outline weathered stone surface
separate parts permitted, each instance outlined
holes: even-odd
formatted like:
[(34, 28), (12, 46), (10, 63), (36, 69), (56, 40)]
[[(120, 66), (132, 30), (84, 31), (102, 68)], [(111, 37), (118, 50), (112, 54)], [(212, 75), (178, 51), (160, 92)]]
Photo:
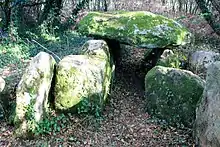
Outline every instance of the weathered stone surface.
[(127, 12), (120, 11), (116, 12), (110, 12), (106, 13), (96, 12), (90, 12), (79, 22), (78, 27), (78, 31), (85, 35), (89, 35), (96, 36), (104, 38), (113, 39), (118, 41), (121, 43), (129, 44), (135, 46), (143, 48), (163, 48), (169, 46), (178, 45), (182, 45), (189, 42), (190, 34), (185, 28), (178, 23), (171, 19), (145, 11), (137, 11)]
[(197, 51), (193, 53), (189, 56), (189, 66), (190, 70), (197, 74), (204, 74), (204, 76), (205, 76), (207, 69), (207, 67), (211, 64), (216, 61), (219, 61), (220, 59), (220, 54), (212, 51)]
[(5, 81), (1, 76), (0, 79), (0, 91), (1, 93), (4, 89), (5, 85)]
[(16, 128), (16, 132), (15, 132), (17, 136), (23, 136), (27, 135), (28, 132), (32, 132), (35, 128), (38, 122), (47, 114), (48, 110), (48, 96), (51, 85), (51, 83), (54, 72), (55, 61), (52, 56), (44, 52), (41, 52), (35, 56), (30, 63), (29, 67), (26, 70), (21, 80), (18, 85), (16, 92), (16, 108), (14, 121)]
[(7, 68), (1, 68), (0, 71), (1, 74), (4, 79), (5, 83), (6, 83), (3, 91), (1, 92), (0, 93), (0, 102), (4, 111), (5, 112), (1, 115), (3, 119), (7, 119), (11, 125), (12, 123), (13, 125), (13, 115), (10, 114), (14, 114), (15, 110), (15, 103), (17, 103), (13, 100), (15, 96), (16, 86), (18, 82), (19, 84), (20, 79), (22, 75), (22, 71), (25, 69), (23, 67), (27, 67), (26, 63), (25, 63), (21, 69), (17, 70), (17, 67), (16, 70), (12, 68), (10, 70)]
[(198, 145), (202, 147), (219, 147), (220, 145), (220, 87), (220, 61), (217, 61), (208, 66), (207, 72), (206, 83), (203, 95), (201, 100), (198, 104), (198, 107), (196, 113), (196, 129), (195, 127), (196, 132), (195, 134), (196, 136)]
[[(110, 85), (113, 73), (113, 66), (110, 55), (108, 47), (105, 41), (99, 40), (90, 40), (84, 44), (82, 54), (84, 55), (70, 55), (63, 58), (58, 65), (56, 72), (55, 89), (54, 96), (55, 94), (55, 105), (56, 109), (63, 111), (71, 111), (78, 107), (82, 101), (88, 101), (92, 103), (96, 106), (100, 108), (102, 107), (105, 100), (106, 99), (110, 89)], [(85, 108), (85, 111), (89, 109), (91, 108)], [(88, 103), (85, 107), (89, 107)]]
[[(4, 109), (2, 105), (4, 104), (2, 103), (4, 103), (2, 98), (0, 94), (0, 120), (4, 118)], [(0, 79), (0, 91), (1, 93), (4, 89), (5, 85), (5, 81), (1, 76)]]
[(173, 51), (168, 49), (167, 49), (165, 50), (164, 50), (161, 56), (162, 59), (165, 59), (172, 55), (174, 55)]
[(204, 81), (201, 78), (189, 71), (172, 68), (170, 68), (159, 66), (157, 66), (150, 70), (147, 74), (145, 78), (145, 84), (147, 109), (149, 113), (167, 121), (169, 124), (175, 125), (182, 124), (186, 126), (191, 127), (195, 119), (196, 111), (196, 105), (202, 94), (204, 85)]
[(164, 50), (157, 63), (158, 67), (159, 66), (169, 67), (176, 68), (176, 64), (175, 57), (176, 56), (173, 52), (172, 50), (167, 49), (165, 50)]

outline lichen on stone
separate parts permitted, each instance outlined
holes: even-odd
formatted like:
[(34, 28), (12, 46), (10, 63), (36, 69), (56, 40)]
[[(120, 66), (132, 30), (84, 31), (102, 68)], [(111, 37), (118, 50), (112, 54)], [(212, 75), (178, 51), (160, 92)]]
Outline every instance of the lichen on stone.
[(52, 56), (44, 52), (41, 52), (35, 56), (30, 63), (30, 64), (23, 75), (20, 81), (16, 90), (16, 107), (15, 114), (14, 123), (16, 127), (16, 135), (19, 136), (23, 136), (27, 135), (28, 132), (33, 132), (38, 122), (43, 119), (48, 112), (48, 97), (54, 72), (55, 63), (56, 63)]
[(128, 44), (140, 47), (149, 48), (163, 48), (168, 46), (177, 45), (182, 45), (189, 42), (189, 38), (191, 34), (182, 26), (178, 23), (171, 19), (145, 11), (121, 12), (122, 11), (118, 12), (109, 13), (94, 12), (90, 12), (79, 22), (78, 27), (78, 31), (85, 35), (93, 35), (103, 37), (105, 38), (118, 40), (119, 42)]
[(157, 66), (150, 70), (147, 74), (145, 78), (146, 105), (146, 107), (149, 113), (167, 121), (169, 123), (173, 125), (178, 125), (184, 124), (185, 126), (192, 127), (193, 121), (195, 120), (196, 106), (202, 94), (204, 87), (204, 82), (201, 78), (189, 71), (172, 68), (170, 68), (159, 66)]
[(85, 99), (92, 102), (101, 107), (103, 106), (109, 92), (112, 75), (113, 64), (110, 55), (109, 50), (105, 41), (101, 40), (90, 40), (85, 43), (82, 48), (82, 55), (70, 55), (63, 58), (58, 65), (56, 74), (55, 91), (55, 105), (56, 109), (63, 111), (70, 111), (75, 110), (76, 107)]

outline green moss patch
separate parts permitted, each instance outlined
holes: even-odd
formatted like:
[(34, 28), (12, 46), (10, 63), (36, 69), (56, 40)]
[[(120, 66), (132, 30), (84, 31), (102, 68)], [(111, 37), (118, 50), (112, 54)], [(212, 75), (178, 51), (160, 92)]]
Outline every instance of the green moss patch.
[(167, 121), (169, 123), (175, 125), (182, 124), (186, 126), (192, 126), (193, 121), (195, 120), (196, 110), (196, 106), (203, 92), (204, 87), (204, 81), (197, 76), (192, 73), (188, 71), (173, 68), (169, 68), (160, 66), (155, 67), (149, 71), (145, 78), (146, 102), (146, 107), (149, 113)]
[(33, 133), (36, 128), (37, 124), (49, 113), (48, 99), (49, 91), (51, 86), (51, 82), (53, 77), (54, 71), (54, 67), (56, 63), (53, 57), (50, 55), (44, 52), (40, 52), (38, 55), (33, 58), (21, 79), (16, 90), (16, 107), (14, 119), (14, 123), (16, 127), (16, 131), (15, 132), (17, 136), (24, 136), (28, 135), (29, 132)]
[(112, 39), (118, 40), (119, 42), (141, 47), (148, 48), (161, 48), (174, 45), (182, 45), (189, 42), (189, 38), (190, 34), (185, 28), (173, 20), (165, 17), (148, 12), (144, 11), (137, 11), (135, 12), (118, 12), (108, 13), (94, 12), (90, 12), (79, 22), (78, 27), (79, 32), (85, 35), (93, 35), (102, 37)]
[[(55, 105), (56, 109), (63, 111), (75, 111), (77, 107), (87, 107), (82, 104), (88, 103), (88, 107), (91, 104), (97, 106), (101, 109), (105, 101), (110, 90), (110, 84), (112, 79), (113, 67), (112, 61), (110, 55), (107, 45), (104, 41), (100, 40), (90, 40), (84, 44), (82, 51), (82, 55), (69, 55), (62, 59), (58, 65), (56, 73), (55, 88)], [(85, 108), (86, 111), (91, 108)]]

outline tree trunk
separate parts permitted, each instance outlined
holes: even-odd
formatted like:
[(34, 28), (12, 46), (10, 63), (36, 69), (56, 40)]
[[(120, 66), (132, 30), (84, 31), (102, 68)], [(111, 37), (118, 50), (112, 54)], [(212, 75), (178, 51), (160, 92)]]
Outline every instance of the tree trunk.
[(161, 0), (162, 4), (162, 6), (165, 6), (166, 4), (166, 0)]
[(211, 0), (212, 5), (213, 5), (218, 12), (219, 14), (220, 12), (220, 1), (218, 0)]
[(49, 14), (51, 10), (53, 5), (54, 5), (54, 1), (56, 0), (47, 0), (42, 13), (38, 21), (38, 23), (39, 25), (43, 23), (43, 21), (47, 19), (48, 15)]
[(80, 10), (84, 8), (88, 3), (89, 5), (89, 0), (84, 0), (80, 1), (80, 2), (76, 4), (76, 8), (73, 10), (72, 15), (73, 16), (77, 16)]
[(60, 23), (60, 19), (59, 18), (62, 7), (62, 0), (55, 0), (54, 5), (54, 14), (55, 12), (54, 17), (55, 17), (53, 22), (53, 26), (58, 25)]
[(215, 23), (215, 19), (212, 13), (211, 13), (206, 5), (206, 4), (205, 0), (195, 0), (199, 7), (201, 11), (204, 15), (205, 20), (206, 20), (215, 32), (216, 34), (220, 36), (220, 24), (216, 22)]
[(7, 30), (10, 24), (11, 18), (11, 13), (10, 0), (6, 0), (4, 4), (3, 9), (5, 17), (5, 22), (3, 28)]
[(107, 12), (108, 10), (107, 0), (104, 0), (104, 12)]

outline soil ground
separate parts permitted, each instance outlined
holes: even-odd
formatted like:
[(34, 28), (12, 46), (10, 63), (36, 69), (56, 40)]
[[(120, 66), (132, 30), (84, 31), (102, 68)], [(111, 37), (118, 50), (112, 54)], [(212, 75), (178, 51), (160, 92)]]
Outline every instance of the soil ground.
[(92, 116), (81, 117), (75, 116), (70, 116), (68, 123), (61, 131), (54, 134), (44, 135), (31, 140), (14, 138), (13, 135), (13, 131), (14, 127), (9, 125), (5, 122), (0, 122), (0, 147), (19, 146), (56, 146), (97, 147), (140, 147), (173, 146), (193, 146), (192, 133), (190, 129), (176, 129), (176, 128), (158, 123), (156, 119), (151, 118), (145, 110), (144, 87), (144, 72), (140, 68), (141, 63), (144, 56), (144, 50), (138, 49), (130, 49), (128, 54), (120, 56), (119, 60), (116, 66), (116, 73), (114, 83), (109, 101), (103, 113), (103, 116), (99, 118), (95, 118)]

